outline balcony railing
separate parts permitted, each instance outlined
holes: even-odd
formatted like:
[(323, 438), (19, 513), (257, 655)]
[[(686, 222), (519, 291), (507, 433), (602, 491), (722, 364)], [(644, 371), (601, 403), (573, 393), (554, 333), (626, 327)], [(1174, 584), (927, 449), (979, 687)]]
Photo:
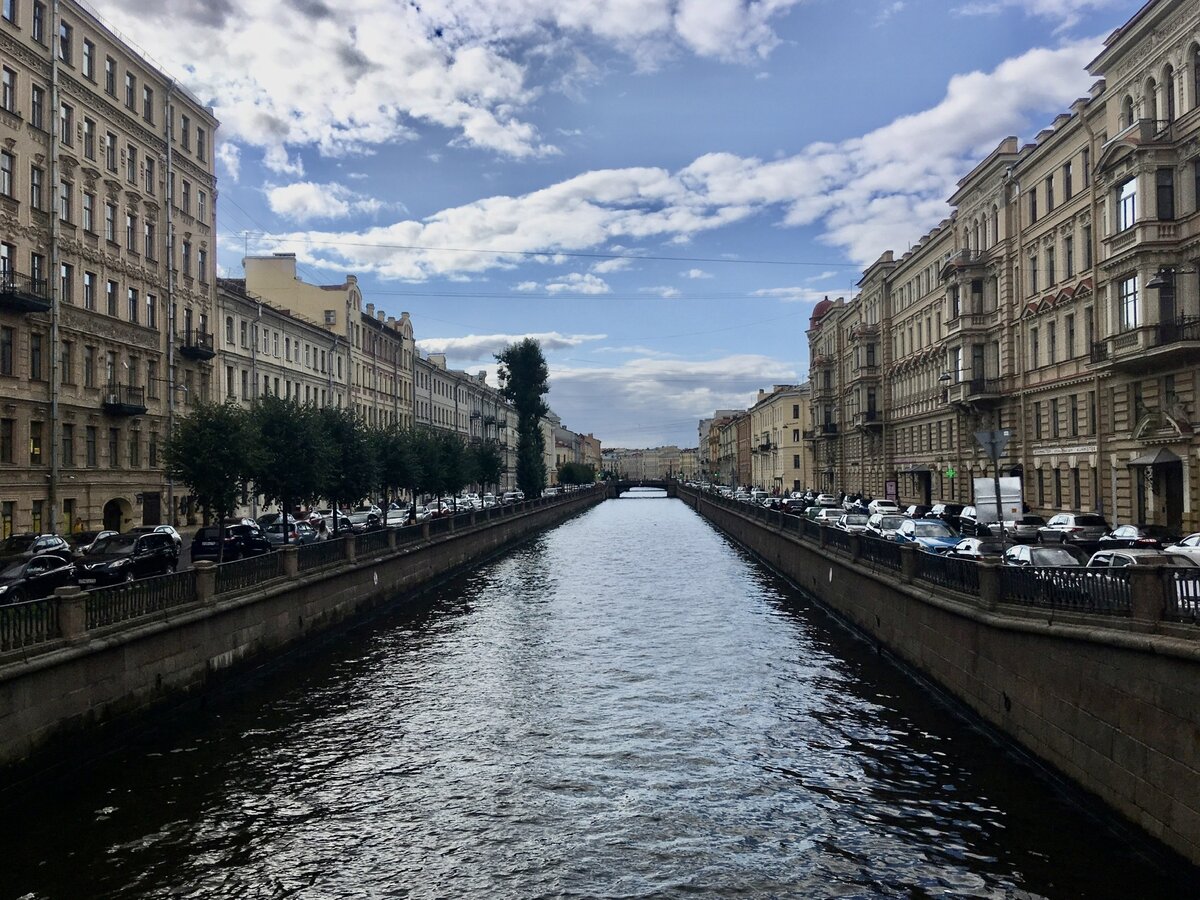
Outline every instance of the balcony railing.
[(857, 412), (854, 417), (854, 422), (856, 426), (868, 427), (883, 424), (883, 414), (881, 410), (868, 410)]
[(215, 356), (214, 334), (196, 329), (184, 332), (180, 348), (180, 352), (184, 357), (195, 360), (209, 360)]
[(838, 425), (835, 423), (823, 423), (820, 427), (820, 434), (827, 436), (836, 435), (838, 432)]
[(24, 313), (33, 312), (47, 312), (51, 307), (51, 298), (48, 283), (45, 279), (37, 279), (12, 271), (1, 271), (0, 276), (0, 309), (12, 312)]
[(1161, 364), (1164, 357), (1193, 352), (1200, 348), (1200, 316), (1181, 316), (1169, 321), (1127, 330), (1093, 344), (1090, 358), (1092, 363), (1126, 369), (1142, 369)]
[(807, 429), (803, 429), (802, 434), (802, 438), (805, 440), (812, 440), (817, 437), (817, 433), (816, 429), (809, 428)]
[(764, 441), (759, 443), (757, 449), (761, 452), (767, 452), (771, 450), (773, 446), (770, 441)]
[(103, 398), (103, 406), (106, 412), (115, 415), (122, 415), (129, 416), (146, 414), (147, 410), (145, 403), (145, 388), (137, 387), (116, 383), (112, 383), (106, 387)]

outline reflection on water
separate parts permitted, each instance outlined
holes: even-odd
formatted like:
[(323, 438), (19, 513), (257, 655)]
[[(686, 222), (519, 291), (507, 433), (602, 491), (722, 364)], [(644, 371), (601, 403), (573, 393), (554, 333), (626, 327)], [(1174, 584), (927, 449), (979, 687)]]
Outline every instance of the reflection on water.
[(1122, 840), (1076, 810), (1018, 763), (945, 710), (789, 588), (743, 556), (679, 501), (608, 502), (436, 594), (422, 610), (372, 622), (185, 716), (98, 767), (68, 792), (2, 811), (6, 895), (51, 898), (671, 897), (1194, 897), (1186, 876), (1138, 858)]

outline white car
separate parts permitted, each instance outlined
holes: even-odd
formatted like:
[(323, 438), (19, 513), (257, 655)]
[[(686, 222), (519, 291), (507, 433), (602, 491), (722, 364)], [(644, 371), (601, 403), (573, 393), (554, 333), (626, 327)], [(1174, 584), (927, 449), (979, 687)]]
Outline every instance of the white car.
[(869, 512), (873, 514), (880, 514), (895, 515), (901, 513), (898, 504), (893, 500), (879, 498), (871, 501), (868, 505)]
[(1200, 564), (1200, 533), (1193, 533), (1183, 538), (1177, 543), (1164, 548), (1164, 553), (1180, 556), (1188, 557), (1198, 564)]
[(816, 505), (824, 507), (838, 507), (838, 502), (837, 498), (835, 495), (827, 493), (820, 493), (816, 499)]

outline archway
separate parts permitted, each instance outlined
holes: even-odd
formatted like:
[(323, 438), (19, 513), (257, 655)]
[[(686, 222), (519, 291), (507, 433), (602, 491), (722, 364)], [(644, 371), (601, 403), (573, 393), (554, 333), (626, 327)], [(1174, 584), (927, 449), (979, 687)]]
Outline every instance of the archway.
[(103, 526), (105, 530), (124, 531), (127, 525), (132, 523), (132, 508), (128, 501), (121, 498), (113, 498), (106, 503), (103, 508)]

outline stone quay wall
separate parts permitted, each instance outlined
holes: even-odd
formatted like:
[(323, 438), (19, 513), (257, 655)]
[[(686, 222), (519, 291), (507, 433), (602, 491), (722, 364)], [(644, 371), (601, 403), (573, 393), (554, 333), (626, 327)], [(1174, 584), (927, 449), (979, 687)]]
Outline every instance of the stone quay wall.
[[(144, 585), (162, 594), (150, 578), (104, 598), (68, 588), (43, 604), (46, 618), (57, 626), (45, 641), (0, 654), (0, 767), (12, 770), (53, 749), (70, 754), (72, 743), (115, 729), (138, 714), (204, 688), (214, 675), (239, 663), (265, 657), (379, 606), (404, 602), (433, 581), (473, 567), (605, 500), (605, 491), (597, 489), (478, 514), (463, 515), (417, 527), (415, 540), (398, 547), (396, 534), (377, 533), (319, 544), (313, 569), (302, 572), (308, 548), (289, 548), (245, 562), (246, 567), (269, 563), (271, 577), (242, 579), (250, 583), (218, 593), (219, 568), (243, 565), (198, 563), (194, 570), (162, 578), (163, 583), (175, 579), (194, 586), (194, 593), (159, 603), (147, 603)], [(140, 597), (142, 603), (133, 616), (121, 619), (113, 610), (127, 614)]]
[[(1200, 864), (1200, 625), (1166, 617), (1158, 572), (1135, 572), (1127, 615), (1101, 615), (1026, 605), (1003, 593), (1000, 566), (965, 563), (957, 583), (969, 589), (953, 590), (944, 570), (925, 572), (929, 555), (902, 548), (867, 547), (868, 541), (775, 513), (683, 488), (678, 494), (721, 531), (803, 589), (853, 627), (974, 711), (993, 727), (1193, 863)], [(899, 559), (899, 566), (888, 565), (884, 550)]]

